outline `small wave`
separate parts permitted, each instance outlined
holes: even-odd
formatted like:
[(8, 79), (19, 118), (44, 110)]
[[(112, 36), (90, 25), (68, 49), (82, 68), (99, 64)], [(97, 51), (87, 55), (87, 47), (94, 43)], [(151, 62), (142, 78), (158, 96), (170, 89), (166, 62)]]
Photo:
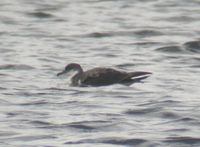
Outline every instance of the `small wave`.
[(121, 68), (132, 67), (136, 65), (132, 63), (123, 63), (125, 64), (120, 64), (116, 66), (119, 68)]
[(174, 119), (174, 120), (162, 123), (163, 124), (169, 124), (176, 123), (187, 124), (192, 125), (190, 124), (195, 125), (199, 125), (199, 121), (197, 119), (190, 117), (185, 117), (181, 118), (178, 116), (177, 115), (178, 119)]
[(35, 116), (46, 117), (48, 114), (44, 112), (29, 111), (12, 111), (14, 112), (10, 112), (6, 113), (7, 117), (13, 117), (20, 116), (24, 116), (25, 119), (27, 116), (31, 116), (34, 117)]
[(47, 139), (53, 139), (57, 138), (57, 137), (50, 135), (38, 135), (36, 136), (22, 136), (10, 138), (6, 139), (9, 140), (15, 140), (20, 141), (18, 140), (28, 142), (29, 141), (33, 141)]
[(0, 107), (2, 105), (3, 106), (10, 105), (12, 104), (8, 101), (3, 99), (0, 99)]
[(16, 92), (15, 94), (22, 96), (37, 96), (48, 95), (51, 93), (47, 92)]
[(198, 123), (199, 122), (198, 119), (197, 119), (190, 117), (184, 117), (180, 119), (177, 121), (184, 122), (192, 123), (197, 122)]
[(181, 143), (189, 144), (192, 145), (190, 144), (200, 143), (200, 138), (188, 137), (182, 136), (184, 137), (170, 137), (166, 138), (165, 142), (178, 143), (178, 142)]
[(146, 142), (148, 140), (140, 139), (134, 139), (136, 138), (132, 139), (127, 139), (115, 138), (111, 138), (113, 139), (108, 139), (102, 140), (102, 143), (114, 144), (119, 145), (138, 145)]
[(22, 64), (9, 64), (5, 65), (0, 65), (0, 70), (30, 70), (35, 68), (33, 67), (28, 65)]
[(96, 38), (108, 37), (113, 36), (112, 34), (107, 32), (108, 33), (104, 32), (105, 33), (101, 32), (94, 32), (86, 35), (87, 37)]
[(157, 110), (161, 108), (148, 108), (146, 109), (141, 109), (129, 110), (125, 111), (125, 114), (132, 115), (143, 115), (156, 112), (159, 111)]
[(190, 129), (182, 128), (179, 128), (175, 129), (171, 129), (165, 131), (167, 132), (186, 132), (190, 131)]
[(0, 87), (0, 90), (6, 90), (8, 88)]
[(161, 107), (166, 106), (170, 106), (179, 104), (182, 102), (175, 100), (163, 100), (159, 101), (153, 101), (146, 103), (137, 105), (140, 106), (150, 106), (155, 107), (155, 105), (157, 105)]
[(86, 125), (80, 124), (71, 124), (67, 126), (70, 126), (68, 127), (79, 129), (90, 131), (96, 129), (94, 127)]
[(43, 125), (41, 126), (45, 125), (43, 126), (49, 126), (54, 125), (48, 122), (41, 121), (37, 120), (34, 121), (31, 121), (32, 124), (37, 125), (41, 125), (39, 126)]
[(47, 88), (43, 89), (45, 90), (58, 91), (67, 91), (67, 89), (60, 88), (56, 87), (49, 87), (51, 88)]
[[(0, 31), (0, 36), (1, 36), (5, 34), (7, 34), (7, 32), (5, 31)], [(2, 49), (1, 48), (1, 50), (2, 50)]]
[(148, 36), (158, 36), (163, 35), (163, 33), (159, 31), (153, 30), (140, 30), (138, 31), (133, 32), (135, 33), (135, 34), (143, 37)]
[(195, 20), (199, 20), (194, 17), (188, 16), (171, 16), (173, 17), (165, 18), (164, 19), (165, 21), (174, 22), (194, 22)]
[(82, 91), (76, 90), (78, 91), (75, 91), (71, 94), (74, 95), (87, 94), (88, 94), (88, 91)]
[(98, 53), (94, 55), (96, 56), (103, 57), (114, 58), (118, 56), (119, 55), (108, 53)]
[(9, 131), (1, 131), (0, 133), (0, 137), (8, 137), (18, 135), (18, 133)]
[(27, 15), (38, 18), (49, 18), (53, 17), (53, 15), (49, 13), (45, 12), (33, 12), (31, 13), (27, 13)]
[(14, 50), (6, 48), (7, 49), (4, 48), (2, 49), (0, 49), (0, 53), (5, 53), (16, 52)]
[(198, 52), (200, 52), (200, 41), (190, 41), (183, 44), (183, 45), (186, 50), (197, 53)]
[(107, 121), (88, 121), (76, 122), (60, 124), (55, 124), (48, 122), (37, 120), (29, 122), (38, 128), (49, 129), (54, 129), (52, 128), (59, 129), (74, 129), (72, 130), (76, 129), (77, 131), (86, 132), (90, 131), (94, 131), (100, 128), (104, 128), (106, 126), (105, 123), (107, 124)]
[(162, 35), (164, 34), (158, 31), (152, 30), (138, 30), (136, 31), (119, 31), (113, 32), (115, 31), (111, 32), (93, 32), (85, 35), (83, 36), (94, 38), (110, 37), (115, 36), (136, 36), (134, 35), (142, 37), (151, 36), (157, 36)]
[(147, 142), (147, 140), (143, 139), (134, 138), (130, 139), (115, 137), (111, 138), (110, 136), (110, 138), (106, 138), (90, 139), (86, 139), (77, 141), (73, 141), (65, 142), (65, 144), (75, 144), (90, 143), (102, 143), (107, 144), (122, 145), (130, 145), (128, 146), (132, 145), (131, 146), (135, 145), (139, 145)]
[(161, 47), (156, 49), (156, 51), (164, 52), (169, 53), (182, 53), (184, 50), (179, 46), (167, 46), (165, 47)]
[(39, 106), (37, 105), (43, 105), (48, 104), (48, 102), (43, 100), (39, 101), (37, 101), (24, 103), (18, 104), (22, 106), (28, 106), (35, 105)]
[(34, 121), (29, 121), (30, 124), (37, 128), (44, 129), (57, 129), (62, 128), (60, 129), (66, 128), (66, 125), (58, 125), (50, 122), (38, 120), (32, 120)]
[(176, 113), (170, 112), (161, 112), (162, 117), (165, 118), (169, 118), (174, 119), (179, 117)]
[(133, 43), (134, 45), (145, 46), (149, 46), (152, 45), (150, 46), (162, 44), (161, 42), (155, 42), (151, 41), (147, 41), (145, 42), (139, 42)]
[(88, 121), (74, 122), (67, 124), (68, 127), (73, 128), (79, 129), (87, 131), (89, 131), (101, 128), (102, 127), (106, 127), (107, 123), (109, 126), (110, 122), (108, 121), (103, 121), (99, 120), (97, 121)]

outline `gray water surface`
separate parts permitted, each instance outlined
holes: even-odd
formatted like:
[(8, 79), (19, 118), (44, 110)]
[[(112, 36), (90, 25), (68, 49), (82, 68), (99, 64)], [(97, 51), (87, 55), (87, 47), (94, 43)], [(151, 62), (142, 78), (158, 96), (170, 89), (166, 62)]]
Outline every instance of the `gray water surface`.
[[(132, 146), (145, 147), (200, 147), (200, 142), (200, 29), (200, 2), (196, 0), (154, 0), (70, 0), (42, 0), (38, 1), (28, 0), (2, 0), (0, 4), (0, 110), (0, 146), (5, 147), (55, 147), (59, 146), (98, 147)], [(85, 70), (100, 66), (114, 68), (127, 71), (148, 71), (154, 73), (141, 83), (137, 83), (130, 86), (116, 85), (97, 87), (69, 87), (69, 79), (58, 78), (55, 74), (63, 69), (65, 65), (72, 62), (80, 63)]]

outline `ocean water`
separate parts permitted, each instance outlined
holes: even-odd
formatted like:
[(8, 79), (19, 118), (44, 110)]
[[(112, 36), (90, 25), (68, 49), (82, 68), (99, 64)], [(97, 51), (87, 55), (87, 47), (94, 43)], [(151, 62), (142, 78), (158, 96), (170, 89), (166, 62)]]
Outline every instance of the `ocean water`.
[[(38, 1), (30, 0), (1, 0), (0, 5), (0, 123), (0, 146), (5, 147), (56, 147), (60, 146), (81, 147), (179, 147), (200, 147), (200, 142), (200, 15), (200, 0), (194, 0), (86, 0), (42, 0)], [(69, 78), (59, 78), (55, 75), (65, 67), (70, 62), (80, 63), (84, 70), (96, 67), (109, 67), (126, 71), (148, 71), (153, 73), (149, 78), (130, 86), (116, 85), (97, 87), (69, 87)]]

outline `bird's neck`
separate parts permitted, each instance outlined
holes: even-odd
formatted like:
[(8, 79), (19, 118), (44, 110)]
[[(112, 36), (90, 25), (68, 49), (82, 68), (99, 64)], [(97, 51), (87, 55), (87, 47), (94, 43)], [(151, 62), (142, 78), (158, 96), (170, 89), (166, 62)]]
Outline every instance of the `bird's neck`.
[(83, 75), (83, 70), (84, 69), (81, 68), (77, 69), (77, 73), (73, 76), (71, 82), (72, 80), (72, 85), (75, 86), (77, 86), (81, 84), (80, 81), (81, 83), (81, 79)]

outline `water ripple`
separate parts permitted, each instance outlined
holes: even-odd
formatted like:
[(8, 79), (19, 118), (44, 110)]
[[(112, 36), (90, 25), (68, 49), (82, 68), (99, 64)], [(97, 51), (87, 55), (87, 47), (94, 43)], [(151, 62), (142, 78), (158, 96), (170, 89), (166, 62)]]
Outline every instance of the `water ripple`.
[(33, 67), (28, 65), (22, 64), (8, 64), (4, 65), (0, 65), (0, 70), (31, 70), (35, 68)]
[(93, 32), (88, 34), (82, 35), (86, 37), (97, 38), (108, 37), (123, 36), (130, 36), (134, 37), (135, 36), (142, 37), (153, 36), (157, 36), (162, 35), (164, 34), (159, 31), (151, 30), (138, 30), (134, 31), (119, 31), (113, 32), (115, 31), (111, 32)]
[(53, 17), (53, 15), (49, 13), (45, 12), (34, 12), (30, 13), (27, 13), (27, 15), (38, 18), (42, 19), (49, 18)]
[(183, 45), (186, 49), (187, 50), (195, 53), (199, 53), (200, 51), (200, 41), (190, 41), (183, 44)]
[(149, 108), (139, 109), (129, 110), (125, 112), (125, 114), (134, 115), (143, 115), (156, 112), (160, 111), (161, 108), (157, 108), (159, 107), (155, 108)]
[(164, 52), (169, 53), (184, 53), (184, 50), (179, 46), (167, 46), (165, 47), (161, 47), (156, 49), (156, 51)]
[(49, 103), (48, 101), (44, 100), (40, 100), (38, 101), (33, 101), (25, 103), (17, 104), (18, 105), (25, 106), (38, 105), (36, 106), (41, 105), (45, 105)]
[(11, 141), (17, 140), (15, 141), (22, 141), (26, 142), (39, 140), (48, 139), (56, 139), (57, 137), (50, 135), (36, 135), (38, 136), (34, 135), (29, 135), (31, 136), (22, 136), (10, 138), (5, 139)]
[(124, 138), (116, 138), (112, 137), (114, 138), (104, 138), (92, 139), (88, 139), (77, 141), (64, 142), (66, 143), (64, 144), (75, 144), (90, 143), (102, 143), (107, 144), (122, 145), (126, 145), (131, 146), (136, 145), (140, 145), (147, 142), (147, 140), (143, 139), (134, 138), (130, 139)]
[(200, 143), (200, 138), (193, 137), (183, 136), (181, 137), (170, 137), (166, 138), (165, 142), (174, 143), (183, 143), (191, 145), (193, 144)]

